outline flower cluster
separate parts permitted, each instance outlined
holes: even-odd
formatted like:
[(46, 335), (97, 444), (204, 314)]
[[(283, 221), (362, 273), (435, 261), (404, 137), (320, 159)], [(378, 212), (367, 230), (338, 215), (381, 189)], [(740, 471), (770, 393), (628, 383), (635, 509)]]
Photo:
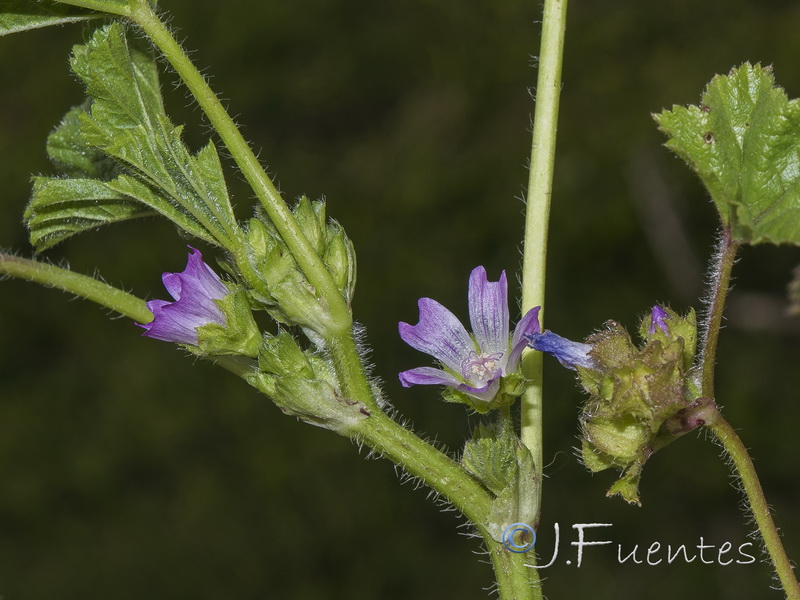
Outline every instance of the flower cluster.
[(712, 400), (699, 398), (693, 366), (696, 341), (696, 328), (694, 312), (681, 316), (669, 309), (656, 305), (642, 321), (639, 331), (642, 341), (637, 345), (633, 343), (628, 333), (617, 323), (609, 321), (604, 330), (589, 336), (585, 343), (570, 341), (548, 331), (527, 336), (533, 348), (553, 355), (566, 367), (576, 370), (579, 382), (589, 396), (580, 419), (582, 441), (581, 454), (586, 467), (595, 472), (613, 468), (623, 471), (621, 477), (609, 490), (609, 495), (619, 494), (628, 502), (639, 504), (638, 486), (643, 466), (652, 454), (675, 439), (714, 418), (715, 408)]

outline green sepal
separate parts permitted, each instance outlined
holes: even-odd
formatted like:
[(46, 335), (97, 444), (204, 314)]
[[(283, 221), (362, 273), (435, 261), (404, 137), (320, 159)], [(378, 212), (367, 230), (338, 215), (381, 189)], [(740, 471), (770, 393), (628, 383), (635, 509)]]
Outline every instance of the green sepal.
[(616, 495), (621, 496), (627, 503), (641, 506), (639, 494), (639, 486), (643, 463), (637, 461), (624, 471), (622, 475), (609, 489), (606, 495), (609, 497)]
[(276, 336), (265, 335), (258, 359), (260, 371), (280, 376), (295, 375), (310, 378), (314, 378), (314, 371), (305, 354), (290, 333), (281, 330)]
[(521, 370), (517, 371), (501, 378), (498, 391), (492, 400), (488, 402), (472, 396), (465, 392), (449, 387), (444, 387), (441, 392), (442, 399), (447, 402), (465, 404), (480, 414), (486, 414), (493, 410), (509, 407), (515, 403), (517, 399), (524, 392), (527, 382)]
[(336, 221), (331, 221), (327, 230), (328, 241), (322, 257), (324, 263), (333, 277), (335, 283), (348, 305), (352, 304), (356, 282), (356, 256), (354, 246), (340, 225)]
[(343, 435), (350, 435), (359, 422), (371, 416), (369, 410), (361, 403), (347, 398), (339, 393), (339, 385), (335, 370), (327, 357), (302, 350), (296, 340), (285, 330), (274, 336), (268, 335), (264, 337), (258, 358), (259, 374), (250, 382), (272, 399), (282, 412), (314, 425), (329, 429)]
[(631, 414), (624, 414), (616, 418), (589, 418), (583, 425), (583, 440), (589, 444), (600, 456), (608, 459), (613, 466), (624, 467), (635, 461), (639, 455), (640, 449), (647, 444), (650, 438), (650, 429)]
[(692, 366), (696, 352), (697, 340), (697, 329), (696, 314), (693, 308), (683, 317), (668, 307), (660, 307), (668, 314), (665, 323), (667, 329), (666, 333), (659, 327), (654, 327), (651, 333), (651, 317), (648, 313), (642, 320), (639, 331), (640, 337), (647, 342), (658, 341), (664, 346), (668, 346), (679, 340), (682, 345), (682, 365), (684, 370), (688, 371)]
[(499, 414), (498, 420), (490, 424), (481, 424), (473, 432), (473, 436), (465, 445), (461, 461), (466, 470), (470, 473), (495, 495), (486, 524), (487, 528), (494, 539), (500, 542), (505, 528), (511, 523), (526, 523), (534, 527), (537, 511), (538, 488), (540, 484), (530, 452), (520, 441), (515, 433), (509, 417)]
[(699, 106), (675, 107), (654, 116), (660, 128), (669, 138), (666, 145), (684, 159), (703, 181), (717, 208), (723, 225), (728, 226), (735, 241), (754, 244), (767, 242), (800, 244), (800, 100), (789, 100), (783, 89), (776, 86), (771, 69), (745, 63), (726, 75), (716, 75), (707, 86)]
[[(249, 222), (246, 237), (247, 251), (244, 258), (249, 262), (239, 269), (248, 282), (254, 303), (267, 312), (280, 323), (300, 326), (314, 339), (324, 335), (331, 320), (327, 302), (319, 298), (299, 267), (285, 243), (273, 225), (260, 210)], [(312, 202), (303, 196), (292, 211), (308, 240), (328, 268), (344, 299), (350, 304), (355, 284), (355, 254), (350, 241), (337, 223), (326, 221), (325, 203), (321, 201)]]
[(227, 296), (215, 302), (222, 311), (226, 319), (225, 325), (214, 323), (209, 323), (198, 328), (198, 347), (201, 353), (206, 356), (237, 355), (245, 356), (254, 358), (258, 356), (261, 343), (261, 334), (257, 325), (254, 320), (245, 290), (238, 286), (233, 288)]
[(517, 465), (515, 449), (516, 437), (510, 427), (502, 427), (495, 423), (481, 423), (473, 431), (472, 438), (466, 442), (462, 456), (461, 462), (465, 469), (484, 484), (491, 491), (496, 495), (500, 493), (513, 482), (516, 474)]

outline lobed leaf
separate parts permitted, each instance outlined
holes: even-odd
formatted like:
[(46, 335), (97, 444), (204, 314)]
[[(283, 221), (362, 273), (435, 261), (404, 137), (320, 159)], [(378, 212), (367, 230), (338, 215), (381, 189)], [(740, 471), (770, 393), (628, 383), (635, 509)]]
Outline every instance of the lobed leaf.
[[(74, 234), (96, 226), (149, 214), (161, 214), (192, 235), (214, 244), (229, 246), (238, 231), (216, 149), (211, 142), (193, 156), (181, 139), (182, 127), (174, 125), (165, 114), (156, 65), (150, 53), (128, 43), (123, 25), (114, 23), (96, 31), (86, 45), (76, 46), (71, 59), (72, 69), (87, 86), (91, 102), (70, 111), (48, 141), (48, 154), (62, 171), (81, 180), (80, 184), (68, 185), (61, 179), (38, 178), (25, 217), (31, 231), (31, 241), (40, 249), (50, 246)], [(89, 209), (92, 202), (100, 202), (93, 211)]]
[(719, 75), (713, 78), (703, 94), (700, 106), (674, 107), (654, 116), (661, 130), (669, 136), (666, 145), (686, 161), (698, 174), (708, 190), (719, 212), (723, 225), (729, 226), (734, 240), (754, 244), (767, 242), (800, 244), (800, 100), (789, 100), (782, 88), (776, 87), (771, 69), (745, 63), (725, 76)]
[(101, 13), (81, 8), (65, 5), (54, 1), (20, 0), (0, 0), (0, 36), (49, 26), (81, 21), (106, 16)]

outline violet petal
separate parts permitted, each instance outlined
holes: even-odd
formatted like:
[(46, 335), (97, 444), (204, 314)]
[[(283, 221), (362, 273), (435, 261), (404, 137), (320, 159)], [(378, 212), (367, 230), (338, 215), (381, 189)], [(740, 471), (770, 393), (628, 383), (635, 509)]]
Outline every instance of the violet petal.
[(195, 345), (198, 343), (197, 328), (212, 323), (225, 324), (225, 316), (215, 301), (224, 298), (229, 292), (225, 285), (211, 268), (203, 262), (201, 252), (189, 246), (190, 252), (185, 270), (180, 273), (163, 273), (162, 280), (167, 290), (176, 301), (153, 300), (146, 304), (155, 317), (149, 324), (136, 324), (146, 329), (142, 335), (165, 341)]
[(513, 373), (517, 369), (522, 352), (528, 345), (528, 340), (527, 336), (540, 333), (540, 325), (538, 317), (542, 307), (538, 306), (529, 310), (516, 325), (512, 338), (510, 352), (505, 370), (506, 374)]
[(429, 367), (420, 367), (402, 372), (398, 376), (403, 387), (410, 387), (413, 385), (445, 385), (451, 387), (458, 387), (462, 382), (452, 375), (440, 369)]
[(507, 280), (505, 271), (502, 272), (498, 282), (488, 282), (486, 270), (482, 265), (472, 270), (469, 280), (469, 311), (471, 327), (482, 353), (490, 354), (501, 352), (506, 356), (508, 348), (509, 316), (507, 294)]
[(669, 332), (666, 322), (670, 317), (668, 313), (660, 305), (654, 305), (651, 311), (651, 321), (649, 331), (650, 335), (655, 334), (656, 328), (661, 329), (662, 332), (666, 334)]
[(419, 311), (419, 323), (413, 326), (404, 322), (399, 323), (399, 332), (402, 339), (414, 348), (432, 356), (451, 369), (456, 372), (460, 372), (462, 362), (469, 352), (476, 350), (475, 345), (464, 327), (455, 315), (438, 302), (429, 298), (423, 298), (418, 301)]

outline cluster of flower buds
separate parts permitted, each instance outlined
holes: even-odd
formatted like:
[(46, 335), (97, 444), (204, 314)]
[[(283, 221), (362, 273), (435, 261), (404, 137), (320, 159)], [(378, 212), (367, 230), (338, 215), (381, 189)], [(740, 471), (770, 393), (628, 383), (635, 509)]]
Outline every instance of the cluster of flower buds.
[[(247, 235), (249, 265), (239, 267), (246, 280), (255, 304), (266, 310), (277, 322), (289, 325), (299, 325), (315, 340), (315, 334), (322, 334), (330, 327), (331, 319), (326, 303), (320, 299), (300, 268), (283, 240), (267, 217), (260, 215), (249, 220)], [(293, 215), (309, 243), (322, 260), (347, 304), (351, 305), (356, 279), (356, 266), (355, 253), (351, 242), (338, 222), (326, 220), (324, 201), (310, 201), (303, 196), (293, 210)]]
[(582, 446), (581, 451), (584, 463), (593, 472), (614, 468), (622, 470), (622, 476), (609, 490), (609, 495), (620, 494), (627, 502), (639, 504), (638, 486), (643, 465), (653, 453), (678, 437), (704, 424), (706, 418), (712, 418), (715, 410), (712, 400), (698, 399), (699, 391), (693, 366), (697, 332), (694, 312), (682, 317), (668, 308), (655, 306), (640, 326), (641, 345), (635, 346), (625, 328), (615, 322), (607, 322), (604, 330), (592, 335), (583, 343), (572, 342), (550, 332), (530, 336), (532, 348), (555, 355), (564, 365), (576, 370), (580, 384), (589, 395), (581, 417)]

